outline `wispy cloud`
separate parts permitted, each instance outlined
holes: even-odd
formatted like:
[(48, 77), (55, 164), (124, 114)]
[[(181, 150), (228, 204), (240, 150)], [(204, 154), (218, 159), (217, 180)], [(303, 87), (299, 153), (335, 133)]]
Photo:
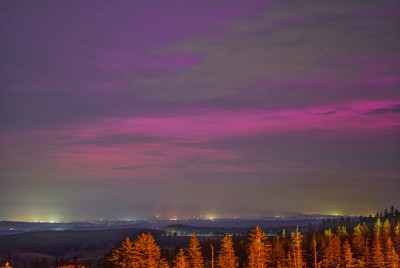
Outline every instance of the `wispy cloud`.
[[(197, 110), (187, 114), (181, 113), (149, 116), (105, 118), (90, 123), (80, 124), (70, 124), (55, 130), (41, 132), (53, 135), (75, 138), (77, 143), (83, 144), (92, 140), (93, 144), (146, 143), (151, 143), (153, 139), (162, 139), (179, 143), (204, 142), (232, 137), (236, 137), (269, 133), (293, 131), (300, 131), (313, 129), (347, 131), (351, 130), (355, 131), (378, 130), (397, 125), (399, 101), (391, 100), (383, 101), (369, 101), (294, 109), (279, 109), (275, 110), (265, 109), (248, 109), (232, 111), (218, 110), (205, 111)], [(390, 112), (385, 118), (364, 117), (365, 114), (375, 114)], [(331, 115), (326, 117), (320, 115)]]
[(396, 104), (389, 107), (383, 108), (379, 108), (368, 111), (364, 114), (373, 115), (377, 115), (389, 113), (400, 113), (400, 104)]
[[(89, 177), (113, 176), (115, 172), (129, 172), (117, 176), (166, 176), (187, 171), (206, 170), (210, 172), (232, 172), (260, 170), (260, 165), (250, 164), (254, 156), (250, 153), (232, 148), (228, 149), (217, 145), (227, 140), (239, 140), (245, 138), (285, 135), (285, 133), (299, 134), (320, 131), (319, 139), (332, 139), (332, 137), (354, 137), (364, 133), (385, 133), (399, 124), (398, 102), (391, 100), (386, 101), (349, 103), (303, 109), (275, 110), (211, 111), (194, 111), (188, 114), (175, 114), (154, 116), (107, 118), (84, 124), (71, 124), (51, 130), (39, 131), (35, 135), (48, 142), (47, 154), (63, 168), (71, 169), (77, 172), (82, 171)], [(378, 114), (387, 112), (386, 116), (372, 117), (365, 114)], [(309, 138), (315, 139), (314, 135)]]

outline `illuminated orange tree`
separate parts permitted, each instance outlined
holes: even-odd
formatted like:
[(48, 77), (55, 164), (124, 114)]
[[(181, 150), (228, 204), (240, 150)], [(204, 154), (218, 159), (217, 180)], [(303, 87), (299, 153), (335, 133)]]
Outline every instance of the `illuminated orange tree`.
[(204, 267), (204, 263), (203, 256), (201, 250), (200, 244), (197, 236), (195, 234), (191, 236), (189, 247), (187, 252), (188, 256), (189, 267), (192, 268), (202, 268)]
[(400, 221), (399, 221), (394, 228), (394, 237), (393, 239), (394, 247), (396, 251), (397, 255), (399, 255), (400, 257)]
[(271, 260), (270, 255), (270, 246), (268, 243), (266, 235), (261, 228), (258, 226), (250, 232), (249, 237), (249, 241), (248, 268), (264, 268), (269, 266)]
[(354, 227), (353, 231), (352, 246), (354, 257), (356, 261), (356, 263), (360, 266), (362, 266), (368, 263), (369, 252), (368, 243), (368, 227), (364, 224), (358, 224), (358, 225)]
[(181, 248), (176, 256), (176, 257), (174, 261), (174, 268), (188, 268), (189, 266), (188, 260), (187, 259), (182, 248)]
[[(383, 252), (384, 254), (385, 264), (388, 268), (389, 267), (395, 268), (400, 267), (400, 262), (399, 257), (395, 249), (395, 246), (392, 239), (392, 234), (391, 225), (389, 219), (387, 218), (384, 222), (382, 228), (382, 242), (384, 246)], [(393, 206), (392, 209), (393, 211)], [(396, 228), (395, 231), (396, 233)]]
[(382, 223), (380, 219), (381, 218), (378, 218), (374, 226), (374, 236), (372, 248), (372, 262), (374, 267), (380, 267), (384, 268), (385, 267), (385, 263), (383, 250), (382, 243)]
[(133, 244), (129, 238), (130, 237), (126, 237), (120, 248), (116, 249), (113, 249), (107, 259), (111, 263), (113, 267), (118, 267), (122, 268), (135, 267), (134, 262), (134, 255)]
[(325, 231), (323, 244), (322, 247), (322, 256), (323, 254), (322, 263), (322, 267), (337, 267), (339, 266), (341, 261), (340, 242), (338, 235), (333, 234), (331, 230), (330, 229)]
[(289, 256), (290, 260), (288, 263), (289, 267), (298, 268), (303, 268), (305, 265), (302, 246), (303, 242), (303, 237), (300, 232), (298, 226), (297, 227), (295, 231), (291, 233), (291, 240), (290, 251)]
[(396, 268), (400, 267), (400, 259), (397, 253), (396, 253), (394, 245), (390, 236), (386, 242), (385, 256), (386, 266), (392, 268)]
[(278, 237), (274, 237), (273, 242), (272, 253), (272, 257), (271, 255), (273, 266), (278, 268), (282, 267), (286, 267), (286, 254), (284, 249), (284, 245), (281, 240), (282, 240), (281, 237), (277, 236)]
[(10, 262), (5, 262), (4, 266), (1, 266), (1, 268), (12, 268), (12, 266), (8, 263)]
[(161, 257), (161, 250), (152, 236), (149, 232), (148, 234), (142, 234), (132, 243), (127, 237), (119, 249), (113, 250), (108, 258), (113, 267), (128, 268), (167, 268), (168, 266), (167, 262)]
[(221, 241), (221, 249), (218, 256), (217, 263), (217, 267), (222, 268), (234, 268), (238, 267), (238, 263), (237, 258), (235, 254), (233, 246), (232, 237), (230, 236), (224, 236)]
[(343, 254), (342, 257), (342, 267), (346, 268), (350, 268), (355, 267), (355, 260), (353, 257), (353, 255), (350, 244), (349, 244), (348, 240), (345, 240), (342, 247)]
[(397, 254), (400, 256), (400, 220), (395, 227), (394, 230), (394, 243)]

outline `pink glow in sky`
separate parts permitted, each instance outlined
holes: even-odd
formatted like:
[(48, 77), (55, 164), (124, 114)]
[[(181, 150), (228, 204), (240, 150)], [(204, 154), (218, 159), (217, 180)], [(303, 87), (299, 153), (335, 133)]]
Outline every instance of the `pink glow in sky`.
[[(231, 111), (209, 111), (203, 112), (194, 110), (192, 114), (163, 114), (155, 116), (127, 117), (115, 117), (100, 119), (87, 124), (71, 124), (57, 129), (42, 133), (37, 133), (51, 138), (64, 138), (69, 141), (80, 142), (88, 142), (114, 135), (129, 136), (139, 136), (151, 138), (161, 138), (182, 143), (196, 143), (207, 142), (221, 139), (255, 135), (265, 135), (278, 133), (317, 130), (328, 131), (337, 130), (343, 135), (352, 135), (368, 131), (375, 132), (385, 131), (398, 127), (400, 115), (395, 112), (390, 113), (391, 109), (398, 109), (400, 100), (383, 100), (379, 101), (369, 101), (327, 106), (285, 110), (268, 110), (254, 109)], [(389, 112), (385, 117), (378, 116), (380, 112)]]
[[(133, 179), (139, 179), (144, 176), (155, 177), (165, 177), (172, 174), (176, 175), (181, 168), (177, 168), (182, 162), (191, 160), (197, 161), (195, 169), (219, 172), (247, 171), (255, 168), (251, 165), (247, 167), (239, 164), (241, 159), (249, 157), (246, 153), (229, 149), (218, 149), (208, 143), (229, 139), (257, 136), (273, 136), (286, 133), (314, 132), (318, 131), (323, 133), (335, 131), (335, 137), (343, 137), (361, 135), (368, 133), (390, 132), (397, 127), (400, 117), (398, 113), (391, 113), (382, 118), (381, 113), (391, 109), (397, 109), (400, 101), (390, 100), (383, 100), (317, 107), (310, 107), (306, 109), (276, 110), (278, 111), (264, 110), (195, 112), (191, 114), (171, 114), (154, 116), (123, 118), (105, 118), (91, 123), (67, 125), (58, 129), (36, 133), (38, 139), (53, 141), (56, 146), (47, 151), (56, 162), (67, 170), (73, 170), (86, 178), (95, 179), (107, 177), (127, 177)], [(327, 139), (331, 136), (325, 134), (321, 137), (312, 137), (309, 139)], [(230, 165), (214, 165), (218, 161), (228, 161)]]
[(81, 219), (142, 217), (174, 211), (175, 215), (200, 215), (212, 210), (219, 216), (239, 215), (248, 216), (307, 211), (341, 211), (347, 214), (359, 214), (400, 203), (400, 154), (400, 38), (398, 31), (400, 5), (395, 1), (325, 2), (315, 1), (293, 5), (281, 2), (249, 1), (221, 2), (211, 5), (204, 2), (92, 2), (76, 3), (58, 1), (45, 4), (5, 2), (0, 4), (0, 54), (0, 219), (29, 219), (18, 214), (29, 209), (45, 220), (58, 213), (62, 219)]

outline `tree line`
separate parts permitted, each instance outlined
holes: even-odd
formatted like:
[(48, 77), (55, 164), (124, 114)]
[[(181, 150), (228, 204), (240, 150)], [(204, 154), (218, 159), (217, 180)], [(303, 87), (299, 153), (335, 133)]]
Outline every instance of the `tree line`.
[(192, 234), (188, 248), (180, 248), (173, 261), (168, 262), (162, 255), (160, 248), (151, 234), (142, 234), (133, 242), (127, 237), (120, 247), (112, 250), (107, 258), (110, 267), (159, 268), (202, 268), (206, 267), (217, 268), (236, 268), (240, 267), (257, 268), (275, 267), (280, 268), (286, 267), (291, 268), (318, 267), (322, 268), (329, 267), (340, 267), (349, 268), (354, 267), (379, 268), (400, 267), (400, 222), (392, 224), (393, 220), (377, 217), (373, 225), (365, 223), (359, 223), (350, 230), (347, 230), (346, 226), (339, 226), (335, 229), (328, 229), (319, 232), (315, 231), (302, 233), (298, 227), (288, 235), (284, 228), (280, 234), (271, 238), (258, 226), (249, 232), (246, 241), (246, 255), (238, 255), (236, 251), (233, 236), (223, 236), (214, 258), (214, 249), (212, 244), (213, 253), (211, 259), (205, 260), (198, 236)]

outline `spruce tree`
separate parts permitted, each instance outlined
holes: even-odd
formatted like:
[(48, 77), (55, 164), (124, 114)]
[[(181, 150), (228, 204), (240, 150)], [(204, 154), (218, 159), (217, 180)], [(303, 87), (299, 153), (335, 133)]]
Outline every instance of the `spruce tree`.
[(324, 240), (324, 245), (322, 255), (323, 253), (322, 263), (323, 267), (335, 267), (339, 266), (341, 260), (340, 247), (340, 240), (338, 236), (333, 234), (331, 230), (331, 229), (325, 231)]
[(279, 236), (275, 237), (274, 237), (273, 241), (272, 254), (272, 261), (274, 265), (274, 267), (285, 267), (286, 265), (286, 256), (285, 251), (283, 245)]
[(342, 257), (342, 267), (346, 268), (350, 268), (354, 267), (355, 259), (353, 258), (353, 254), (351, 250), (351, 247), (347, 239), (345, 241), (343, 244), (342, 252), (343, 250)]
[(383, 241), (381, 241), (385, 244), (387, 239), (390, 237), (391, 237), (391, 225), (389, 219), (386, 219), (383, 224), (382, 229), (382, 235)]
[(238, 263), (233, 246), (232, 237), (230, 236), (224, 236), (221, 241), (221, 249), (220, 249), (217, 261), (217, 267), (220, 268), (236, 268), (238, 267)]
[(200, 244), (197, 236), (196, 237), (196, 234), (193, 234), (190, 240), (189, 248), (187, 252), (188, 256), (189, 267), (192, 268), (202, 268), (204, 267), (204, 263), (203, 256), (201, 250)]
[(141, 234), (134, 242), (134, 257), (135, 265), (140, 268), (156, 268), (161, 267), (165, 265), (165, 261), (161, 257), (161, 251), (160, 247), (156, 243), (153, 237), (150, 233), (147, 234)]
[(365, 224), (358, 224), (358, 225), (354, 227), (353, 232), (352, 244), (354, 257), (356, 261), (360, 266), (365, 265), (368, 261), (369, 254), (368, 251), (369, 250), (368, 245), (368, 240), (367, 236), (368, 232), (368, 228)]
[(316, 268), (317, 268), (319, 264), (318, 260), (318, 256), (317, 243), (318, 245), (317, 239), (317, 235), (314, 231), (312, 238), (312, 244), (310, 245), (312, 249), (312, 253), (313, 267)]
[(290, 251), (292, 263), (289, 263), (290, 267), (297, 268), (303, 268), (305, 265), (302, 246), (303, 242), (303, 237), (300, 232), (298, 227), (297, 225), (296, 231), (291, 233), (291, 242)]
[(380, 267), (384, 268), (385, 267), (385, 263), (383, 250), (382, 243), (382, 224), (380, 218), (378, 218), (374, 226), (374, 236), (372, 250), (372, 258), (373, 266), (376, 267)]
[(336, 235), (340, 238), (340, 240), (344, 242), (348, 237), (348, 234), (346, 226), (339, 226), (337, 229)]
[(283, 229), (281, 233), (280, 240), (280, 241), (285, 252), (288, 252), (289, 251), (288, 238), (287, 234), (285, 229)]
[(270, 262), (270, 249), (268, 244), (266, 235), (258, 225), (257, 227), (250, 232), (249, 237), (249, 241), (248, 268), (265, 268)]
[(181, 248), (176, 256), (175, 260), (174, 261), (174, 268), (188, 268), (189, 266), (187, 259), (182, 248)]
[(393, 240), (397, 254), (400, 256), (400, 220), (395, 227), (394, 230), (394, 242)]
[(392, 268), (396, 268), (400, 267), (400, 259), (398, 254), (396, 253), (394, 245), (390, 236), (386, 241), (385, 258), (385, 260), (386, 266)]
[(107, 258), (110, 263), (112, 267), (125, 268), (164, 268), (169, 267), (167, 263), (161, 256), (161, 250), (154, 239), (150, 233), (148, 234), (142, 234), (132, 243), (128, 237), (125, 240), (122, 244), (120, 248), (112, 250), (111, 254)]
[(120, 248), (116, 249), (113, 249), (107, 259), (112, 266), (114, 267), (127, 268), (131, 267), (135, 267), (134, 262), (134, 255), (133, 244), (129, 238), (130, 237), (126, 237)]

